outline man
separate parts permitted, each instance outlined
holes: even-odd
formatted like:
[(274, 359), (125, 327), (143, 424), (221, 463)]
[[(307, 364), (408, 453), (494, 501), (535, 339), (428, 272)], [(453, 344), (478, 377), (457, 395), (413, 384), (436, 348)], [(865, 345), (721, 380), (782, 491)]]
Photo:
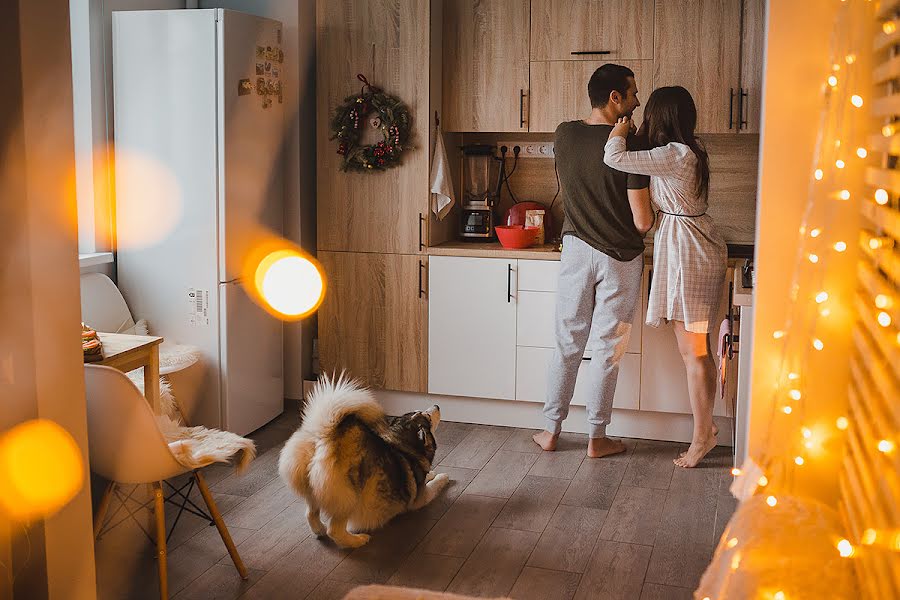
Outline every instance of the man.
[(588, 457), (601, 457), (625, 451), (624, 443), (606, 437), (606, 427), (610, 421), (620, 359), (627, 346), (635, 310), (640, 304), (640, 284), (643, 265), (644, 235), (652, 226), (653, 216), (649, 198), (649, 177), (621, 173), (603, 164), (604, 148), (611, 130), (619, 118), (631, 115), (639, 105), (634, 72), (620, 65), (606, 64), (597, 69), (590, 78), (588, 89), (592, 110), (587, 119), (561, 123), (555, 133), (555, 151), (565, 210), (556, 312), (556, 348), (549, 368), (548, 389), (544, 407), (545, 429), (532, 437), (546, 452), (555, 450), (562, 423), (567, 416), (584, 350), (589, 337), (598, 342), (584, 376), (589, 377), (587, 407), (590, 437), (587, 452)]

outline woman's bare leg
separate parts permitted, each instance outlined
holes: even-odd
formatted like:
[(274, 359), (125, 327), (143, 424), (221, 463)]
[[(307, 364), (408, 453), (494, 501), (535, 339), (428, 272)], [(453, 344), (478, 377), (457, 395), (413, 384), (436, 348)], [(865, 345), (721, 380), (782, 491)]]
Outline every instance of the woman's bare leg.
[(672, 321), (679, 349), (687, 371), (687, 381), (694, 422), (692, 442), (687, 452), (674, 461), (678, 466), (689, 468), (696, 466), (710, 450), (714, 448), (717, 442), (712, 416), (715, 398), (717, 369), (711, 353), (707, 334), (692, 333), (686, 330), (683, 321)]

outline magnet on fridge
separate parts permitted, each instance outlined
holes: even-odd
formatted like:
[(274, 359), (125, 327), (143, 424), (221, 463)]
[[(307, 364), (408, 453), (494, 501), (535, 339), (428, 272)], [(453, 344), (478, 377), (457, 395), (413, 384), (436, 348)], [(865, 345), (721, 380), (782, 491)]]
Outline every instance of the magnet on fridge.
[(253, 86), (249, 78), (239, 80), (238, 89), (238, 96), (248, 95), (252, 93)]
[(256, 89), (258, 95), (266, 95), (267, 91), (266, 80), (262, 77), (258, 77), (256, 81)]
[(271, 106), (272, 102), (271, 98), (265, 97), (262, 104), (263, 109), (267, 109)]
[(276, 33), (277, 41), (279, 44), (282, 43), (282, 30), (283, 29), (280, 28), (276, 29)]
[(280, 75), (280, 70), (274, 67), (273, 67), (271, 71), (271, 76), (277, 79), (278, 79)]
[(284, 55), (283, 50), (279, 48), (277, 52), (278, 57), (277, 60), (280, 64), (284, 62)]
[(265, 73), (265, 65), (262, 63), (256, 63), (255, 70), (255, 74), (259, 76), (260, 75), (264, 75)]
[(267, 61), (264, 66), (265, 72), (267, 73), (271, 71), (272, 67), (272, 63)]
[(264, 58), (265, 54), (265, 48), (261, 46), (256, 46), (256, 59), (260, 59)]

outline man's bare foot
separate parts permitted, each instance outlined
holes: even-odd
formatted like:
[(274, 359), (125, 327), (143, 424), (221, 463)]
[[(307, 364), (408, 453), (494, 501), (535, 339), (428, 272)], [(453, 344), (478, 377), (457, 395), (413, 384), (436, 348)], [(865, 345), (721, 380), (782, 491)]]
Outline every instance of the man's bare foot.
[(591, 458), (599, 458), (615, 454), (621, 453), (626, 451), (626, 446), (620, 441), (611, 439), (607, 437), (591, 438), (590, 437), (587, 450), (587, 456)]
[(532, 436), (533, 441), (545, 451), (555, 451), (559, 436), (551, 433), (545, 430), (542, 430)]
[[(716, 437), (719, 431), (719, 429), (715, 423), (713, 423), (712, 426), (712, 433), (713, 437)], [(679, 458), (683, 458), (687, 453), (687, 451), (686, 451), (679, 453)]]
[(716, 446), (717, 442), (715, 435), (705, 439), (693, 442), (686, 453), (673, 461), (676, 465), (685, 468), (693, 468)]

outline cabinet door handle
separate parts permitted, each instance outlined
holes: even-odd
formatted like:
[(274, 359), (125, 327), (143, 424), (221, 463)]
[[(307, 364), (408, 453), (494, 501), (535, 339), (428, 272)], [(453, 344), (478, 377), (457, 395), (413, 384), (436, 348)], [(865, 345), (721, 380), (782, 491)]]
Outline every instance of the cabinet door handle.
[(511, 303), (512, 296), (511, 293), (511, 277), (512, 269), (511, 264), (508, 264), (507, 281), (507, 303)]
[(599, 50), (597, 51), (574, 51), (569, 54), (573, 55), (608, 55), (613, 53), (609, 50)]
[(525, 127), (524, 108), (524, 100), (525, 94), (524, 89), (520, 89), (520, 128)]
[(730, 88), (729, 114), (729, 124), (728, 128), (729, 130), (734, 128), (734, 121), (733, 108), (735, 92), (734, 93), (734, 88)]
[(647, 293), (648, 301), (648, 305), (651, 295), (652, 286), (653, 274), (653, 269), (648, 270), (648, 295)]
[(419, 212), (419, 238), (418, 245), (421, 252), (425, 247), (424, 242), (423, 225), (425, 220), (423, 214)]
[(425, 291), (423, 288), (423, 272), (425, 269), (425, 265), (423, 261), (419, 259), (418, 282), (418, 297), (421, 298), (425, 295)]
[(748, 120), (744, 117), (745, 109), (744, 99), (746, 98), (749, 99), (749, 93), (742, 88), (740, 91), (739, 100), (739, 107), (738, 111), (739, 113), (738, 117), (739, 121), (738, 125), (738, 129), (745, 129), (748, 125)]

